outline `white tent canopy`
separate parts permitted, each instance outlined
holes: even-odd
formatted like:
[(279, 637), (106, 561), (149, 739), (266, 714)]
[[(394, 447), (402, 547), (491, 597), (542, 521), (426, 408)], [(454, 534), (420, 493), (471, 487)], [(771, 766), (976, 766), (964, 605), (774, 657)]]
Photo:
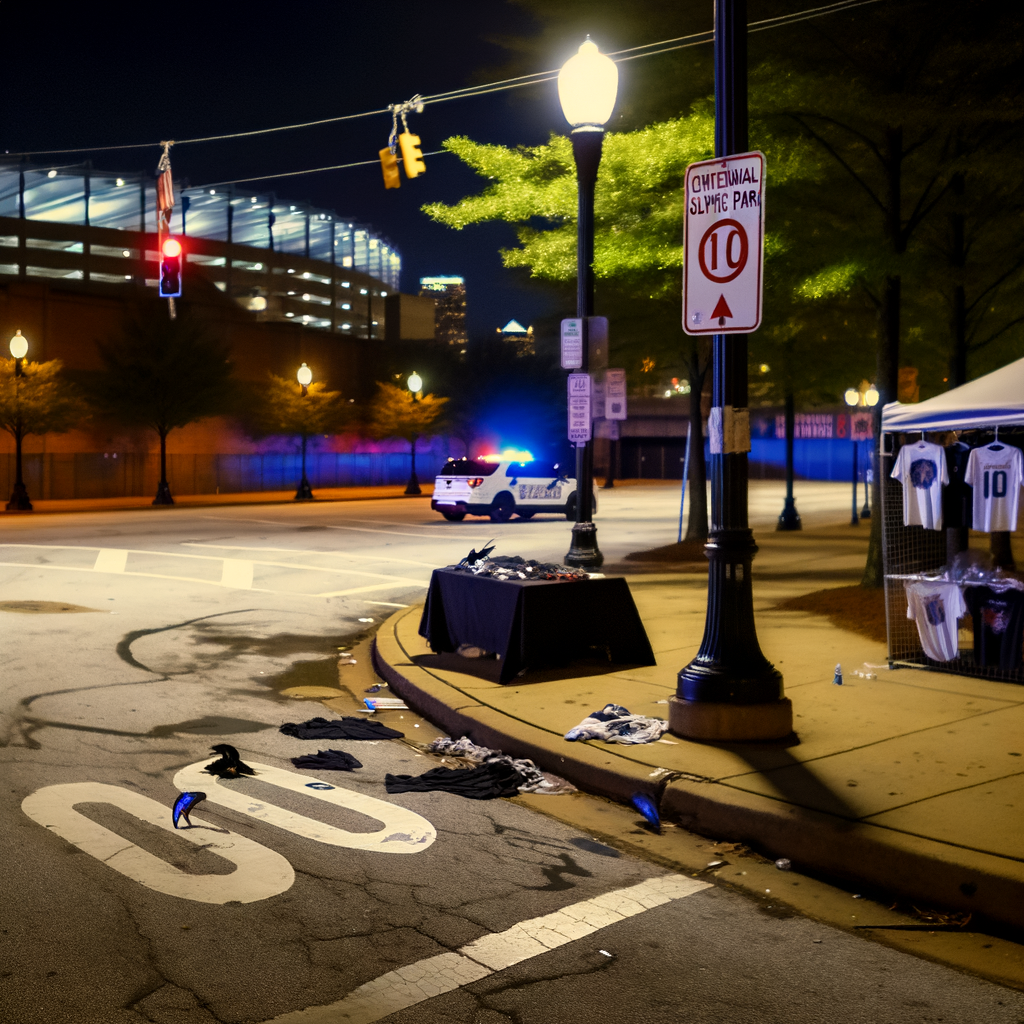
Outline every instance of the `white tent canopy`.
[(962, 430), (1008, 425), (1024, 425), (1024, 357), (982, 377), (925, 401), (913, 404), (891, 403), (884, 407), (882, 417), (882, 432)]

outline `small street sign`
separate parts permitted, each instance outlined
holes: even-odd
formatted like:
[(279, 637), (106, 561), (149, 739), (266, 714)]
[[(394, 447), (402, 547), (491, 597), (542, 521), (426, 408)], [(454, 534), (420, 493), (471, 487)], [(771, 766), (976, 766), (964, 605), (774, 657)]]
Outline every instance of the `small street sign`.
[(591, 440), (591, 379), (589, 374), (581, 373), (573, 373), (568, 376), (568, 440), (578, 445)]
[(684, 238), (683, 303), (682, 329), (690, 335), (748, 333), (760, 327), (762, 313), (765, 157), (761, 152), (751, 152), (690, 164), (686, 173), (686, 208)]
[(857, 412), (850, 415), (850, 439), (853, 441), (862, 441), (871, 440), (873, 436), (873, 415), (869, 412)]
[(604, 409), (604, 417), (609, 420), (625, 420), (627, 415), (626, 374), (625, 369), (607, 369), (605, 376)]
[(583, 364), (582, 318), (571, 318), (561, 320), (561, 365), (563, 369), (580, 369)]

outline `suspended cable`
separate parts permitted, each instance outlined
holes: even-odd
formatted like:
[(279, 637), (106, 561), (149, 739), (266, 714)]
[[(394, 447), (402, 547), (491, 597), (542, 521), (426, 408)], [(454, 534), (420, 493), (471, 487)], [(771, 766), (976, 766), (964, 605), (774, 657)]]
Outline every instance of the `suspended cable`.
[[(475, 86), (469, 86), (447, 92), (417, 97), (424, 105), (470, 98), (556, 80), (559, 68)], [(359, 119), (391, 113), (392, 106), (374, 110), (263, 129), (175, 140), (169, 144), (178, 146), (257, 136)], [(889, 0), (841, 0), (835, 3), (747, 24), (749, 33), (788, 25)], [(703, 44), (713, 40), (715, 31), (710, 30), (625, 49), (608, 54), (619, 63)], [(106, 152), (110, 151), (162, 147), (164, 142), (154, 142), (8, 153), (4, 156), (23, 157)], [(326, 170), (362, 165), (358, 163), (322, 168)]]
[[(294, 171), (215, 182), (191, 187), (188, 191), (195, 189), (205, 189), (232, 184), (238, 184), (311, 174), (320, 172), (372, 165), (380, 166), (380, 159), (367, 160), (298, 171)], [(423, 156), (434, 156), (448, 154), (448, 149), (423, 153)]]

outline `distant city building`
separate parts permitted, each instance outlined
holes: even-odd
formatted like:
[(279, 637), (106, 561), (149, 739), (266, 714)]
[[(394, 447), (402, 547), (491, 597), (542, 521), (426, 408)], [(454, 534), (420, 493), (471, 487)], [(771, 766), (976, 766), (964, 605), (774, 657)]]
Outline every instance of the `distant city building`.
[(502, 328), (498, 328), (497, 332), (502, 336), (502, 340), (514, 347), (518, 356), (535, 355), (534, 334), (532, 326), (525, 327), (513, 318)]
[(465, 283), (463, 277), (447, 276), (437, 276), (420, 278), (420, 296), (432, 296), (435, 301), (435, 337), (438, 343), (454, 346), (465, 347), (468, 340), (466, 329), (466, 296)]

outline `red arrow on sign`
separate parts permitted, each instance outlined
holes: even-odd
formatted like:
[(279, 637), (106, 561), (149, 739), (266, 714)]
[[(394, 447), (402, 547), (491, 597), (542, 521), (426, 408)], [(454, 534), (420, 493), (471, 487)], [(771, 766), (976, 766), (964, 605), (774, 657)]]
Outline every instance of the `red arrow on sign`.
[(721, 294), (719, 299), (711, 316), (712, 320), (717, 319), (732, 318), (733, 315), (725, 299), (724, 294)]

